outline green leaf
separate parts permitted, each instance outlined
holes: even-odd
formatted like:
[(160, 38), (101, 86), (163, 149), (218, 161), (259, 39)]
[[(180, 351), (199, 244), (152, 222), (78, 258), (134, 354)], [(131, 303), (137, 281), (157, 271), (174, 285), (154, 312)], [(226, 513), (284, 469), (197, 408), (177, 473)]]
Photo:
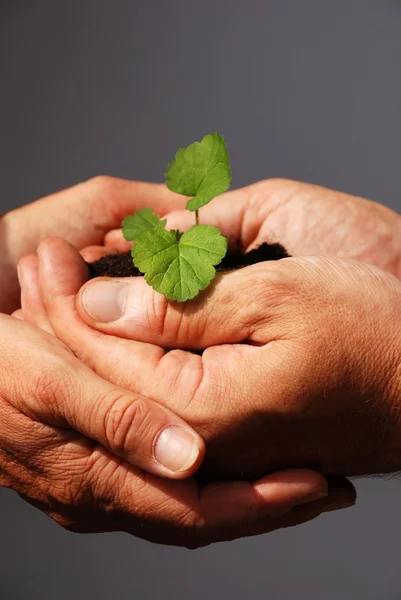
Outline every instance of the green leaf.
[(217, 133), (207, 134), (203, 139), (177, 151), (174, 161), (169, 164), (165, 175), (167, 187), (174, 192), (192, 197), (186, 205), (187, 210), (195, 211), (209, 202), (216, 196), (224, 192), (229, 188), (231, 181), (231, 171), (227, 149), (223, 137)]
[(166, 220), (161, 220), (157, 214), (150, 208), (144, 208), (144, 209), (137, 211), (134, 215), (125, 217), (122, 226), (123, 235), (126, 241), (136, 241), (143, 232), (153, 229), (155, 227), (159, 227), (164, 228), (166, 224)]
[(177, 238), (176, 231), (168, 231), (158, 226), (141, 234), (132, 250), (132, 254), (135, 266), (145, 275), (145, 280), (158, 292), (165, 295), (168, 299), (181, 302), (191, 299), (208, 286), (215, 276), (214, 266), (222, 260), (227, 250), (227, 240), (216, 227), (205, 225), (196, 225)]

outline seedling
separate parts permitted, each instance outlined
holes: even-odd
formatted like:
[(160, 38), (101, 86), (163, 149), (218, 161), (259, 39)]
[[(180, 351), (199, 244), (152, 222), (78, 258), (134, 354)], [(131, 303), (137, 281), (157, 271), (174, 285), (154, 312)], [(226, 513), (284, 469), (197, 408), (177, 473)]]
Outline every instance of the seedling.
[(228, 189), (231, 182), (231, 171), (227, 149), (223, 137), (216, 133), (206, 135), (203, 139), (177, 151), (174, 161), (169, 164), (165, 175), (168, 188), (177, 193), (190, 197), (185, 208), (195, 213), (195, 225), (183, 233), (177, 230), (166, 230), (166, 220), (161, 220), (151, 208), (145, 208), (124, 219), (122, 227), (124, 238), (135, 243), (132, 249), (133, 262), (151, 287), (171, 300), (182, 302), (193, 298), (211, 283), (216, 273), (214, 266), (219, 264), (227, 253), (227, 240), (216, 227), (199, 223), (199, 210), (215, 197)]

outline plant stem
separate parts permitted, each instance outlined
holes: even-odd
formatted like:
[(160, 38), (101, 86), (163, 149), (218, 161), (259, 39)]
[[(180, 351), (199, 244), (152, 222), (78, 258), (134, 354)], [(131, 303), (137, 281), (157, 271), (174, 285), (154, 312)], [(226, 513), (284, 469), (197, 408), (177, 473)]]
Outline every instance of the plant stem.
[(199, 223), (199, 210), (197, 210), (195, 211), (195, 215), (196, 225), (200, 224)]

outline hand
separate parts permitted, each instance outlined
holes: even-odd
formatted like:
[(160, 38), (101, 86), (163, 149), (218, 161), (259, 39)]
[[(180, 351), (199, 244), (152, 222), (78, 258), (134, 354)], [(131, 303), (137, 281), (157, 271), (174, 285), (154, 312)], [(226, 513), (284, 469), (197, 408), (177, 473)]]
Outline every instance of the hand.
[(158, 213), (182, 207), (185, 199), (168, 191), (164, 185), (133, 182), (107, 177), (97, 177), (88, 181), (30, 204), (6, 214), (0, 221), (1, 245), (0, 282), (2, 289), (0, 301), (0, 311), (10, 313), (18, 307), (19, 299), (19, 289), (16, 271), (17, 262), (24, 255), (35, 251), (41, 239), (56, 234), (66, 239), (78, 249), (86, 248), (83, 255), (89, 260), (94, 260), (105, 252), (96, 246), (103, 243), (104, 235), (113, 228), (120, 226), (124, 217), (143, 207), (150, 206)]
[[(314, 185), (286, 180), (274, 179), (259, 182), (244, 188), (232, 191), (217, 197), (200, 211), (201, 222), (217, 226), (228, 238), (232, 248), (239, 246), (245, 251), (266, 242), (281, 242), (292, 256), (323, 255), (352, 258), (375, 265), (397, 276), (401, 276), (401, 219), (399, 215), (385, 206), (357, 197)], [(184, 210), (176, 210), (168, 215), (167, 228), (177, 228), (184, 230), (193, 225), (194, 215)], [(124, 242), (120, 229), (105, 235), (106, 248), (122, 251), (129, 249), (130, 245)]]
[[(327, 484), (321, 476), (305, 470), (293, 470), (270, 476), (254, 483), (236, 482), (198, 486), (194, 480), (170, 481), (145, 473), (139, 466), (163, 476), (182, 477), (194, 471), (202, 456), (203, 446), (199, 436), (168, 410), (102, 380), (83, 364), (55, 338), (11, 317), (0, 315), (2, 375), (0, 381), (0, 485), (14, 489), (27, 500), (68, 529), (81, 532), (124, 531), (152, 541), (194, 547), (221, 540), (260, 533), (305, 521), (354, 496), (353, 488), (338, 490), (335, 500), (319, 500), (307, 506), (294, 506), (327, 495)], [(167, 429), (169, 425), (185, 433), (184, 440), (194, 441), (195, 451), (189, 450), (189, 460), (178, 443), (173, 445), (173, 455), (169, 451)]]
[[(23, 272), (39, 270), (39, 283), (22, 285), (24, 307), (30, 305), (29, 294), (34, 293), (38, 299), (40, 284), (45, 311), (56, 334), (104, 378), (163, 402), (185, 418), (204, 436), (208, 449), (204, 472), (209, 477), (253, 476), (292, 465), (311, 466), (329, 474), (354, 474), (390, 471), (399, 466), (397, 453), (391, 454), (400, 437), (390, 430), (387, 415), (393, 410), (390, 381), (398, 350), (396, 340), (399, 298), (399, 281), (374, 268), (352, 262), (294, 259), (257, 265), (217, 277), (214, 286), (196, 300), (186, 304), (169, 303), (138, 277), (119, 281), (93, 280), (82, 289), (76, 302), (75, 295), (87, 275), (86, 268), (76, 251), (60, 240), (50, 240), (39, 247), (39, 265), (23, 263)], [(115, 308), (125, 295), (125, 313), (109, 324), (98, 319), (102, 307)], [(206, 349), (201, 356), (181, 350), (163, 351), (162, 347)], [(361, 309), (366, 316), (363, 328), (355, 328), (356, 316)], [(383, 345), (373, 344), (380, 333), (386, 341), (384, 360), (380, 359)], [(36, 323), (35, 311), (30, 315), (28, 307), (24, 317)], [(335, 308), (338, 298), (341, 302), (341, 320)], [(97, 321), (87, 313), (87, 309), (99, 315)], [(350, 321), (354, 335), (350, 337)]]
[[(218, 476), (254, 475), (288, 466), (308, 466), (327, 474), (358, 475), (398, 471), (401, 466), (400, 380), (399, 363), (401, 352), (401, 282), (374, 267), (347, 260), (320, 258), (300, 258), (260, 264), (218, 277), (212, 288), (193, 302), (185, 304), (169, 303), (149, 287), (141, 277), (119, 281), (99, 280), (88, 283), (79, 294), (77, 308), (80, 318), (93, 328), (107, 335), (104, 339), (97, 339), (91, 353), (89, 338), (84, 359), (104, 377), (163, 401), (180, 414), (176, 399), (187, 398), (186, 418), (203, 435), (208, 447), (206, 470)], [(135, 381), (125, 373), (136, 351), (127, 340), (120, 340), (121, 346), (117, 352), (116, 335), (165, 348), (205, 349), (201, 357), (175, 350), (153, 363), (152, 376), (144, 363), (135, 362)], [(78, 324), (67, 333), (56, 307), (49, 306), (50, 295), (43, 295), (56, 334), (73, 346)], [(102, 311), (106, 306), (110, 316), (113, 305), (115, 321), (102, 322)], [(118, 301), (125, 298), (124, 309), (117, 318)], [(50, 286), (43, 276), (43, 289)], [(117, 376), (116, 362), (122, 371)]]

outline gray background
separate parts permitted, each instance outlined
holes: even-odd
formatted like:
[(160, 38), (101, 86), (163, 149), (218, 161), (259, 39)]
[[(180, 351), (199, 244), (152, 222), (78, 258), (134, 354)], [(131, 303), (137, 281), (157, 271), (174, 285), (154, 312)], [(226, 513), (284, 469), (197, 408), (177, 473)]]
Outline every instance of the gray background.
[[(400, 178), (401, 140), (401, 2), (397, 0), (163, 0), (0, 0), (0, 173), (2, 209), (8, 209), (102, 172), (136, 179), (160, 180), (167, 162), (176, 149), (215, 129), (227, 136), (236, 186), (274, 175), (310, 181), (369, 197), (401, 210)], [(156, 546), (118, 534), (83, 537), (67, 533), (8, 491), (0, 491), (0, 599), (38, 599), (43, 600), (175, 597), (181, 599), (261, 597), (283, 598), (383, 600), (401, 598), (400, 542), (401, 530), (401, 490), (398, 480), (360, 480), (358, 507), (323, 517), (308, 525), (259, 538), (218, 545), (194, 552)]]

